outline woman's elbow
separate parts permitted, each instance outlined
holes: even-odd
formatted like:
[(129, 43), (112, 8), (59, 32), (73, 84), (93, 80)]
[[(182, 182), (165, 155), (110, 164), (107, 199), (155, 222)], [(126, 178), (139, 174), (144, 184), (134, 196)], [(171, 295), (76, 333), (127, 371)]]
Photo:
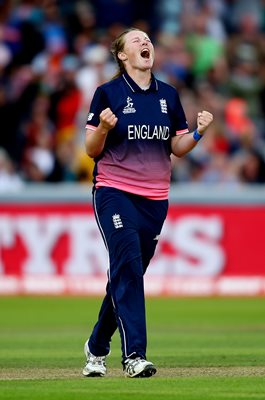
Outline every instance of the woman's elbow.
[(95, 158), (101, 154), (102, 150), (97, 148), (92, 147), (94, 146), (89, 146), (87, 143), (85, 146), (86, 153), (89, 157), (94, 159)]
[(176, 157), (181, 158), (185, 156), (187, 152), (182, 151), (178, 150), (179, 151), (174, 150), (176, 151), (172, 151), (172, 152)]
[(98, 153), (86, 147), (86, 153), (89, 157), (93, 159), (99, 155), (100, 154), (96, 154)]
[(90, 158), (94, 158), (95, 156), (93, 152), (91, 150), (87, 145), (85, 145), (85, 149), (86, 153)]

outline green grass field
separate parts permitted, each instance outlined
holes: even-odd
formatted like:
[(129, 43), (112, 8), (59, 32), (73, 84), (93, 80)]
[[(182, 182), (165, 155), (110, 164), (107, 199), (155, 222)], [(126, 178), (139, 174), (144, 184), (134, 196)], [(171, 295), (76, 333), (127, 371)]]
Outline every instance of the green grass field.
[(103, 378), (83, 378), (81, 372), (84, 362), (83, 345), (96, 319), (101, 300), (97, 298), (25, 297), (0, 297), (0, 399), (59, 400), (82, 399), (109, 400), (132, 399), (154, 400), (169, 399), (189, 400), (228, 399), (238, 400), (265, 399), (265, 298), (233, 298), (147, 299), (148, 341), (148, 357), (158, 366), (158, 372), (154, 377), (147, 379), (127, 379), (123, 377), (120, 360), (120, 343), (118, 333), (113, 337), (112, 352), (108, 360), (108, 376)]

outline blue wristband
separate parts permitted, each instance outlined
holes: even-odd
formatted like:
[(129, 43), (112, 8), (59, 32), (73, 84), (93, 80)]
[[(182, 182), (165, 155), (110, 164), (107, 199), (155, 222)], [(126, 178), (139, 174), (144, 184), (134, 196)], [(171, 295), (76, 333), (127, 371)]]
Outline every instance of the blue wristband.
[(196, 128), (195, 131), (193, 133), (193, 138), (195, 141), (199, 141), (202, 137), (203, 135), (200, 134), (197, 130)]

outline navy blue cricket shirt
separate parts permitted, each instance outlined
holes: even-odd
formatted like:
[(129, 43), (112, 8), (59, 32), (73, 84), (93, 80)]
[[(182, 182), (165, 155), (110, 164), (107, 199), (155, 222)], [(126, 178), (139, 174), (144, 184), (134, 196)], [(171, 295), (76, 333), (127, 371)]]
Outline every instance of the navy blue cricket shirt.
[(100, 122), (99, 115), (105, 108), (109, 107), (118, 119), (116, 126), (108, 133), (103, 152), (95, 159), (94, 182), (96, 188), (105, 186), (112, 187), (152, 199), (162, 200), (168, 198), (171, 173), (171, 138), (177, 135), (189, 133), (186, 119), (177, 91), (171, 86), (157, 79), (152, 74), (152, 80), (149, 89), (143, 90), (136, 84), (128, 74), (124, 73), (123, 75), (98, 87), (93, 97), (87, 121), (86, 128), (95, 130)]

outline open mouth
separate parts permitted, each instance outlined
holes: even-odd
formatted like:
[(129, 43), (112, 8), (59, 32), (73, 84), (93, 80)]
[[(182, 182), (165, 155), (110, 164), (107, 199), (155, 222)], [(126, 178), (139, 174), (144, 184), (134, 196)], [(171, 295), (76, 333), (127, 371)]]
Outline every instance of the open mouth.
[(141, 51), (141, 57), (146, 58), (144, 59), (149, 59), (150, 57), (150, 53), (149, 49), (145, 48)]

